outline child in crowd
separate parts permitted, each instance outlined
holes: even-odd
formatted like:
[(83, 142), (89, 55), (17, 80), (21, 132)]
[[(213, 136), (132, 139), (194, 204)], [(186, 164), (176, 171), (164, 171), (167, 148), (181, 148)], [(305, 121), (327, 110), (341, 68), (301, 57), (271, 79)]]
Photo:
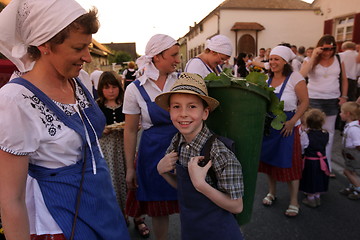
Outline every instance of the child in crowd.
[[(219, 104), (217, 100), (208, 96), (204, 80), (198, 74), (182, 73), (169, 92), (160, 95), (154, 100), (160, 107), (169, 111), (172, 122), (179, 131), (174, 137), (165, 155), (160, 161), (157, 166), (158, 171), (173, 187), (177, 188), (180, 207), (180, 214), (182, 239), (223, 239), (243, 239), (240, 229), (233, 214), (242, 212), (243, 206), (242, 198), (244, 189), (241, 165), (232, 151), (227, 148), (217, 137), (211, 145), (210, 160), (204, 167), (198, 165), (204, 158), (200, 153), (209, 138), (213, 135), (204, 122), (208, 116)], [(209, 176), (211, 171), (215, 173), (215, 179)]]
[(360, 115), (360, 105), (355, 102), (345, 102), (341, 107), (341, 111), (340, 115), (342, 120), (346, 122), (343, 133), (343, 149), (342, 153), (345, 160), (345, 167), (344, 174), (350, 182), (350, 186), (340, 191), (341, 194), (346, 195), (349, 199), (356, 200), (360, 199), (360, 127), (359, 123)]
[[(97, 89), (98, 91), (98, 96), (97, 103), (104, 114), (106, 118), (106, 126), (104, 130), (102, 138), (99, 141), (106, 161), (109, 167), (113, 185), (116, 195), (118, 203), (124, 215), (127, 225), (129, 225), (128, 217), (125, 213), (125, 207), (127, 202), (131, 202), (131, 205), (135, 205), (136, 200), (131, 194), (127, 200), (126, 174), (126, 165), (124, 151), (124, 139), (123, 135), (124, 133), (123, 129), (124, 125), (118, 123), (125, 122), (125, 116), (122, 112), (123, 101), (124, 97), (124, 90), (118, 75), (112, 71), (105, 71), (100, 76)], [(134, 220), (135, 227), (142, 237), (149, 237), (149, 229), (144, 222), (144, 218), (141, 216), (136, 216)]]
[(322, 127), (325, 121), (326, 115), (321, 110), (313, 108), (307, 111), (304, 115), (305, 130), (301, 132), (301, 146), (302, 144), (304, 166), (300, 183), (299, 190), (303, 192), (308, 196), (301, 201), (305, 205), (314, 208), (320, 206), (321, 202), (320, 198), (320, 194), (328, 190), (329, 178), (330, 171), (329, 173), (328, 163), (325, 150), (329, 140), (329, 133), (325, 130)]

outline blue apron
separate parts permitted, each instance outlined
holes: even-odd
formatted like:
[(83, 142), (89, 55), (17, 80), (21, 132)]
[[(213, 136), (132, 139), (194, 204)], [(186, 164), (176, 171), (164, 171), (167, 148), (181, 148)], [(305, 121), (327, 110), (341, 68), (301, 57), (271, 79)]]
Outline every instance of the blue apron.
[[(264, 136), (263, 138), (261, 154), (260, 160), (263, 162), (273, 166), (284, 168), (291, 168), (292, 164), (292, 158), (294, 139), (294, 132), (289, 136), (285, 137), (280, 134), (281, 130), (277, 130), (270, 127), (270, 132), (269, 136)], [(279, 93), (276, 93), (276, 95), (280, 100), (283, 92), (289, 79), (290, 75), (288, 75), (283, 84)], [(296, 111), (285, 111), (286, 116), (289, 121), (294, 115)], [(268, 83), (269, 87), (272, 81), (272, 78), (269, 78)]]
[(140, 86), (140, 81), (135, 79), (134, 83), (140, 92), (146, 103), (153, 126), (148, 129), (143, 131), (141, 138), (139, 147), (136, 172), (137, 174), (137, 182), (139, 186), (137, 190), (137, 199), (141, 201), (162, 201), (177, 200), (177, 194), (175, 189), (167, 183), (165, 179), (161, 176), (159, 174), (157, 170), (157, 165), (161, 158), (163, 158), (167, 149), (170, 145), (172, 139), (178, 130), (173, 125), (170, 118), (169, 113), (160, 107), (154, 102), (153, 103), (143, 86)]
[[(85, 129), (79, 114), (67, 115), (48, 97), (39, 89), (31, 83), (21, 78), (17, 78), (8, 83), (16, 83), (22, 85), (31, 91), (52, 111), (53, 111), (62, 122), (81, 136), (83, 141), (83, 156), (86, 156), (86, 166), (82, 188), (81, 201), (75, 229), (75, 239), (80, 240), (107, 240), (130, 239), (124, 218), (118, 205), (116, 199), (107, 165), (105, 161), (102, 157), (96, 140), (95, 135), (100, 136), (105, 125), (105, 119), (101, 111), (90, 94), (77, 78), (77, 82), (85, 92), (87, 98), (90, 102), (90, 106), (83, 110), (93, 126), (96, 133), (90, 129), (92, 129), (87, 119), (84, 120), (90, 138), (92, 151), (96, 162), (96, 174), (93, 173), (92, 159), (90, 149), (87, 143)], [(79, 189), (84, 159), (82, 159), (75, 164), (69, 166), (53, 169), (43, 167), (32, 164), (29, 164), (29, 175), (37, 180), (39, 185), (47, 208), (63, 232), (66, 238), (70, 238), (72, 226), (74, 219), (75, 210), (77, 195)]]
[(181, 240), (198, 240), (202, 239), (211, 240), (241, 240), (243, 239), (241, 231), (233, 214), (219, 207), (204, 195), (197, 191), (194, 187), (188, 173), (188, 169), (177, 163), (176, 166), (177, 182), (178, 198), (180, 209), (181, 231)]

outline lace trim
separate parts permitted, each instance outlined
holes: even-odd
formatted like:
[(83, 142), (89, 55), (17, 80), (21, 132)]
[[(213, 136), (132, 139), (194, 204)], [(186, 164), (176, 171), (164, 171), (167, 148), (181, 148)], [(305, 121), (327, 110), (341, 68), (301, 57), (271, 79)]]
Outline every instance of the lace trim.
[(0, 149), (3, 151), (13, 155), (21, 156), (25, 156), (31, 154), (28, 152), (20, 152), (12, 150), (2, 146), (0, 146)]

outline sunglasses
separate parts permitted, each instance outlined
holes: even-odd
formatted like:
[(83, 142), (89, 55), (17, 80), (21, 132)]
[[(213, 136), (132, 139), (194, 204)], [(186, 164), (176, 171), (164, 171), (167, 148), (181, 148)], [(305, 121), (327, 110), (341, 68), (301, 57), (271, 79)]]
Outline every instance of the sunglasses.
[(336, 47), (330, 47), (332, 48), (326, 47), (325, 48), (321, 48), (321, 50), (326, 51), (332, 51), (336, 49)]

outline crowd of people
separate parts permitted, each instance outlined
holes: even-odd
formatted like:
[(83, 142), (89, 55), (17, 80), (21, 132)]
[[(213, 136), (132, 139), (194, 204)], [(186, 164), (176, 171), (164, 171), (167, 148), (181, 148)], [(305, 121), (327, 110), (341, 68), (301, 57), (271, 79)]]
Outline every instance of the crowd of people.
[[(180, 213), (182, 239), (244, 239), (234, 215), (243, 212), (244, 185), (242, 167), (234, 152), (206, 126), (205, 120), (221, 104), (208, 94), (204, 79), (210, 72), (218, 75), (226, 68), (231, 68), (235, 76), (245, 78), (251, 71), (261, 71), (268, 75), (267, 85), (272, 87), (279, 100), (284, 102), (285, 121), (281, 130), (271, 129), (263, 138), (258, 172), (268, 175), (268, 192), (261, 203), (270, 208), (277, 199), (276, 182), (288, 182), (290, 201), (284, 213), (288, 217), (297, 217), (301, 208), (298, 199), (299, 190), (307, 196), (301, 202), (312, 208), (321, 206), (321, 195), (328, 190), (329, 179), (332, 175), (331, 154), (337, 118), (343, 125), (343, 154), (346, 166), (344, 172), (350, 184), (339, 192), (353, 200), (360, 199), (360, 127), (359, 70), (360, 55), (356, 50), (356, 43), (344, 42), (340, 53), (333, 35), (323, 35), (315, 47), (306, 48), (283, 43), (270, 49), (260, 48), (258, 56), (240, 52), (233, 67), (229, 62), (233, 49), (230, 39), (223, 35), (216, 35), (206, 41), (204, 52), (188, 61), (183, 73), (178, 74), (177, 69), (180, 59), (180, 47), (176, 40), (165, 34), (155, 34), (147, 43), (144, 55), (129, 64), (123, 74), (97, 69), (89, 75), (82, 70), (83, 64), (91, 62), (89, 47), (92, 37), (99, 27), (96, 8), (86, 11), (74, 0), (25, 0), (14, 0), (0, 13), (0, 51), (15, 64), (20, 72), (10, 82), (0, 89), (0, 112), (5, 112), (0, 119), (0, 195), (1, 217), (7, 239), (60, 239), (96, 240), (130, 239), (128, 228), (130, 216), (141, 237), (147, 238), (152, 234), (158, 240), (166, 240), (169, 232), (169, 215)], [(151, 231), (144, 221), (145, 215), (153, 220)]]

